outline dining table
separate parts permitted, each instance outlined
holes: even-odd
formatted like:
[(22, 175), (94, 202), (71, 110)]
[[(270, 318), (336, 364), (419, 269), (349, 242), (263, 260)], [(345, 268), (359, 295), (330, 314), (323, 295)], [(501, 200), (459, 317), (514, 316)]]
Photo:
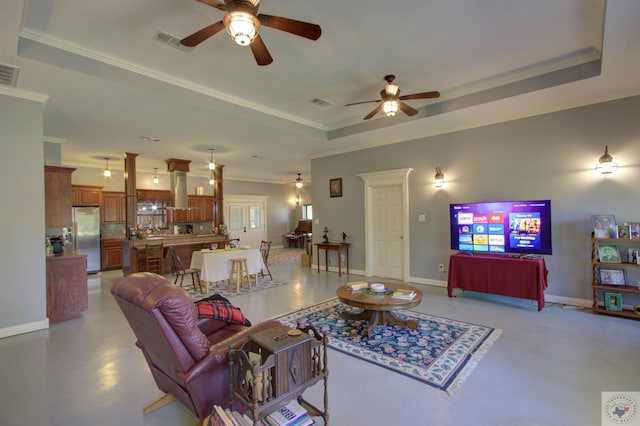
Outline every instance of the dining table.
[(207, 250), (194, 251), (192, 254), (190, 268), (200, 270), (200, 280), (204, 285), (206, 295), (209, 291), (209, 283), (213, 283), (229, 279), (231, 268), (231, 259), (240, 258), (247, 258), (248, 275), (256, 275), (256, 285), (257, 283), (257, 274), (263, 270), (264, 266), (263, 259), (259, 249), (252, 249), (234, 248), (229, 250), (225, 249)]

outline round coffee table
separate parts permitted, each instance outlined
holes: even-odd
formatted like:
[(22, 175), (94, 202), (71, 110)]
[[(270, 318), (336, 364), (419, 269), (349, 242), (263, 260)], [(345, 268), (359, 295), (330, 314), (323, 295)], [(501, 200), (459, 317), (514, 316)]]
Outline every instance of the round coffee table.
[(413, 330), (417, 329), (418, 325), (417, 321), (411, 320), (401, 320), (392, 315), (392, 311), (402, 309), (408, 309), (419, 305), (421, 301), (423, 294), (419, 289), (409, 285), (400, 283), (383, 283), (386, 289), (395, 290), (399, 288), (413, 290), (416, 294), (412, 300), (393, 299), (391, 294), (370, 295), (362, 290), (357, 290), (353, 291), (344, 286), (339, 287), (336, 292), (338, 297), (341, 302), (349, 306), (363, 309), (361, 313), (343, 312), (342, 315), (343, 319), (358, 320), (368, 320), (368, 327), (363, 330), (367, 338), (372, 334), (377, 325), (390, 324), (401, 326), (407, 326)]

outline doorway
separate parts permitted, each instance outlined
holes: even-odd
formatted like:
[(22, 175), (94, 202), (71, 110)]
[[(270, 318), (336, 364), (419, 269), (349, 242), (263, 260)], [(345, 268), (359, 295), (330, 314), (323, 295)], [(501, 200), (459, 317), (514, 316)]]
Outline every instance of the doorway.
[(224, 214), (230, 239), (239, 239), (241, 245), (253, 248), (259, 248), (262, 241), (267, 239), (266, 207), (268, 196), (246, 195), (224, 195)]
[(412, 168), (394, 170), (357, 175), (364, 180), (365, 208), (365, 275), (370, 276), (408, 281), (409, 275), (409, 229), (408, 207), (409, 203), (408, 184), (408, 176)]

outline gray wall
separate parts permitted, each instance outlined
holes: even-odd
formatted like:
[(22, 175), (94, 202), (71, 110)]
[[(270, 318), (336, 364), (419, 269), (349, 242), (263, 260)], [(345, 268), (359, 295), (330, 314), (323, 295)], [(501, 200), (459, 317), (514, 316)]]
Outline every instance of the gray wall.
[(45, 260), (44, 173), (43, 124), (43, 103), (0, 94), (0, 121), (2, 152), (0, 159), (0, 186), (2, 194), (3, 206), (1, 213), (3, 254), (0, 258), (0, 269), (2, 273), (0, 305), (0, 337), (30, 331), (47, 327), (46, 313)]
[[(640, 169), (638, 158), (640, 142), (640, 96), (625, 99), (390, 145), (312, 160), (314, 214), (319, 223), (315, 229), (330, 228), (330, 239), (339, 239), (339, 232), (346, 232), (352, 245), (350, 252), (350, 264), (353, 269), (364, 270), (364, 183), (356, 174), (404, 168), (414, 168), (409, 176), (410, 196), (410, 275), (415, 282), (438, 280), (445, 281), (447, 276), (438, 271), (439, 262), (447, 265), (450, 253), (449, 222), (449, 203), (495, 200), (552, 199), (553, 255), (545, 257), (549, 271), (549, 287), (546, 294), (585, 300), (591, 298), (590, 231), (592, 214), (614, 214), (619, 223), (640, 221), (639, 196)], [(615, 174), (607, 177), (595, 174), (594, 167), (606, 144), (610, 145), (609, 152), (621, 166)], [(343, 178), (343, 198), (329, 198), (328, 179), (337, 177)], [(437, 166), (441, 167), (447, 183), (443, 189), (436, 189), (431, 183)], [(629, 280), (634, 283), (639, 280), (640, 268), (632, 269)], [(426, 214), (427, 222), (417, 222), (418, 214)], [(322, 239), (319, 230), (314, 236), (315, 241)], [(630, 303), (625, 294), (624, 304)]]

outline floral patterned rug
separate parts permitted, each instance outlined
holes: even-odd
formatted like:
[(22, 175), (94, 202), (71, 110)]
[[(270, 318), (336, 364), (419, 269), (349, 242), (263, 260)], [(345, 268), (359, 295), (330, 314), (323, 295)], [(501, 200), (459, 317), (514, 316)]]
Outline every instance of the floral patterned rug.
[(454, 392), (457, 387), (471, 372), (492, 344), (501, 335), (501, 330), (492, 328), (405, 310), (394, 311), (394, 315), (402, 319), (410, 318), (418, 321), (419, 326), (417, 330), (390, 325), (377, 327), (371, 337), (365, 337), (361, 331), (362, 324), (367, 321), (344, 320), (341, 316), (342, 311), (356, 309), (343, 304), (335, 298), (322, 303), (276, 318), (281, 322), (292, 327), (299, 325), (313, 325), (319, 332), (328, 334), (330, 347), (344, 353), (411, 377), (450, 394)]

